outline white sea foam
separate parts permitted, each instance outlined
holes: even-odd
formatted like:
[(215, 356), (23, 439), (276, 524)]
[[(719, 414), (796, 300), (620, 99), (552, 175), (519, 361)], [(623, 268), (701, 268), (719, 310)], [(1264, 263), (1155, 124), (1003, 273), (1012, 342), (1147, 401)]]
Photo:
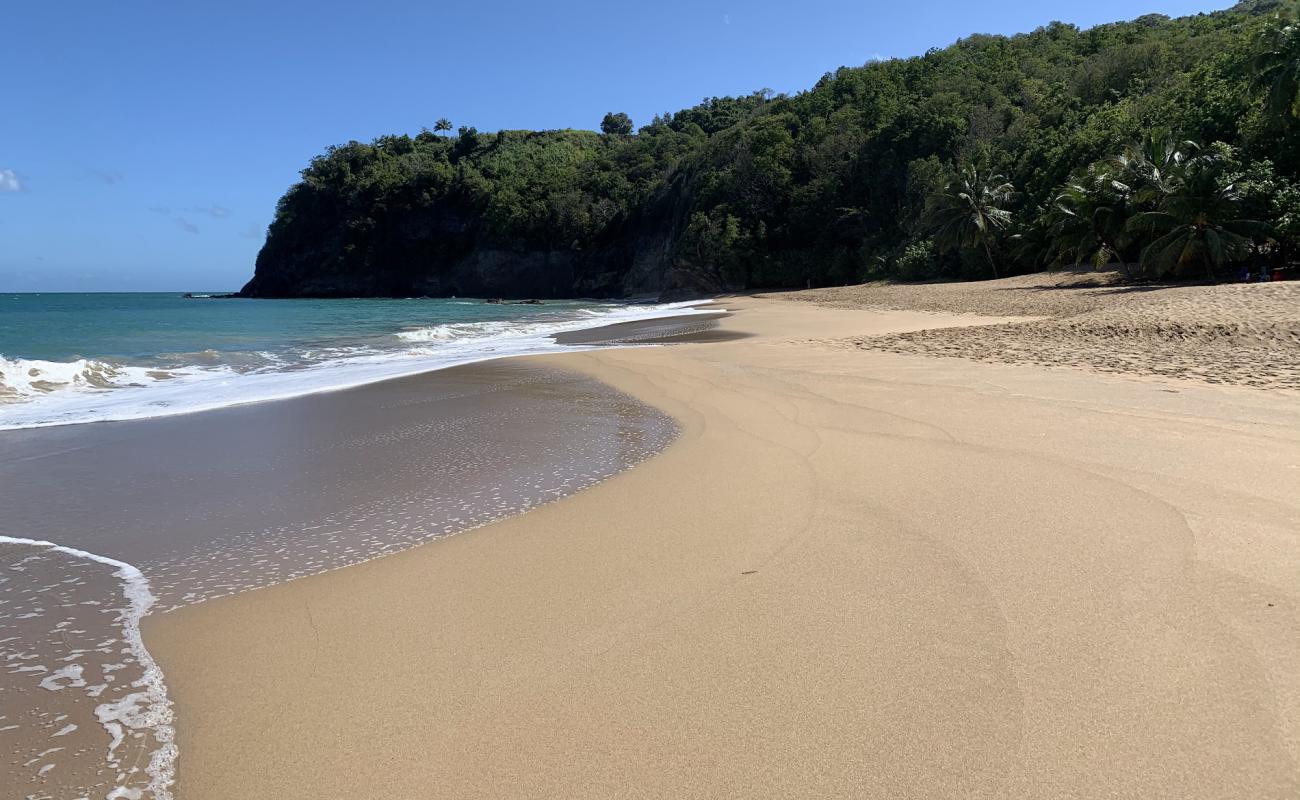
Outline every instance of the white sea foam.
[(444, 324), (396, 332), (391, 347), (325, 346), (303, 353), (304, 361), (295, 364), (271, 362), (256, 370), (240, 371), (226, 365), (186, 365), (161, 371), (149, 368), (120, 366), (83, 358), (69, 363), (0, 358), (0, 430), (174, 415), (337, 390), (399, 377), (497, 358), (591, 348), (557, 345), (554, 334), (631, 321), (709, 313), (719, 309), (701, 307), (707, 300), (655, 305), (612, 307), (549, 320), (491, 321)]
[(523, 333), (525, 326), (505, 321), (483, 321), (467, 323), (449, 323), (403, 331), (395, 334), (399, 339), (412, 342), (445, 342), (457, 340), (479, 339), (497, 336), (510, 332), (513, 324), (517, 333)]
[[(126, 606), (122, 609), (121, 626), (127, 648), (142, 669), (142, 677), (133, 685), (140, 690), (114, 702), (102, 704), (96, 708), (96, 715), (113, 741), (105, 759), (114, 767), (118, 766), (115, 751), (127, 731), (152, 733), (157, 745), (145, 770), (149, 780), (145, 790), (156, 800), (170, 800), (177, 752), (174, 742), (173, 716), (162, 672), (144, 645), (140, 630), (140, 622), (155, 602), (148, 580), (135, 566), (122, 561), (47, 541), (0, 535), (0, 543), (46, 548), (76, 558), (86, 559), (114, 568), (114, 574), (122, 583)], [(56, 690), (68, 686), (84, 686), (80, 667), (65, 667), (49, 677), (70, 680), (67, 684), (41, 685)], [(137, 788), (116, 787), (107, 794), (108, 798), (141, 798), (144, 794)]]
[(65, 688), (76, 688), (83, 687), (87, 684), (82, 677), (83, 667), (77, 664), (71, 664), (58, 669), (40, 681), (40, 687), (50, 691), (59, 691)]
[(688, 301), (650, 306), (628, 306), (605, 309), (579, 309), (574, 318), (549, 320), (505, 321), (498, 320), (462, 323), (448, 323), (403, 331), (396, 334), (400, 339), (413, 342), (455, 342), (476, 343), (499, 340), (523, 340), (539, 336), (547, 337), (560, 333), (631, 321), (713, 312), (718, 309), (700, 309), (709, 301)]
[(146, 368), (116, 365), (103, 361), (82, 358), (66, 362), (60, 362), (35, 359), (10, 359), (0, 356), (0, 397), (36, 397), (69, 390), (95, 390), (135, 384), (143, 385), (156, 380)]

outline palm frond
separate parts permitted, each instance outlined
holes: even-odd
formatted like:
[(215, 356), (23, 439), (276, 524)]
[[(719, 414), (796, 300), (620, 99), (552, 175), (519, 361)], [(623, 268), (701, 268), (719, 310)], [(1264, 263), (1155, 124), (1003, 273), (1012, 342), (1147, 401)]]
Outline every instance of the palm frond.
[(1143, 270), (1153, 274), (1165, 272), (1171, 268), (1181, 264), (1186, 254), (1189, 232), (1186, 228), (1180, 227), (1149, 243), (1141, 252), (1140, 263)]
[(1177, 225), (1177, 220), (1175, 216), (1165, 211), (1151, 211), (1136, 214), (1128, 221), (1128, 226), (1131, 230), (1149, 233), (1153, 233), (1169, 229)]

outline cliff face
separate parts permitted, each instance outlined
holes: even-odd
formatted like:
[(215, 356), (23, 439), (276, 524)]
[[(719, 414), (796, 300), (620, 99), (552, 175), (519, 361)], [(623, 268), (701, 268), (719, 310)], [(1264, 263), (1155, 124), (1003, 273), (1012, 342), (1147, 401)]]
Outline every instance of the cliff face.
[(410, 208), (373, 219), (366, 229), (355, 225), (356, 212), (292, 198), (306, 207), (299, 213), (279, 215), (257, 259), (254, 277), (240, 290), (240, 296), (273, 298), (302, 297), (460, 296), (527, 298), (660, 296), (679, 297), (717, 289), (671, 267), (680, 229), (680, 216), (672, 197), (608, 226), (586, 244), (560, 248), (524, 238), (508, 239), (488, 233), (473, 211), (461, 210), (448, 202)]
[(393, 240), (382, 255), (357, 264), (343, 258), (326, 242), (295, 248), (267, 245), (259, 255), (255, 274), (239, 293), (246, 297), (311, 297), (456, 296), (517, 298), (618, 297), (649, 294), (680, 294), (686, 287), (672, 285), (669, 279), (668, 237), (648, 233), (622, 246), (569, 251), (534, 247), (525, 242), (480, 244), (442, 241), (436, 238), (411, 237)]
[(368, 215), (369, 226), (358, 227), (356, 211), (306, 198), (303, 190), (286, 198), (304, 208), (293, 214), (282, 210), (257, 258), (255, 274), (239, 293), (243, 297), (281, 298), (304, 297), (498, 297), (512, 299), (582, 297), (615, 298), (650, 295), (670, 300), (716, 292), (726, 287), (681, 265), (675, 257), (683, 230), (684, 204), (679, 193), (664, 191), (624, 219), (612, 221), (586, 243), (560, 248), (524, 238), (508, 239), (491, 234), (475, 213), (448, 202), (409, 206), (401, 211)]

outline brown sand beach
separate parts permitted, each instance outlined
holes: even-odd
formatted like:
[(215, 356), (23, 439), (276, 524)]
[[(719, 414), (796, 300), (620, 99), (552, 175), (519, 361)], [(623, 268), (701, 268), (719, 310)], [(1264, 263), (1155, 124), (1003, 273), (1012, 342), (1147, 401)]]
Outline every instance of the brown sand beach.
[[(1127, 306), (1129, 294), (1089, 295), (992, 282), (962, 301), (933, 286), (886, 300), (854, 288), (797, 301), (735, 297), (710, 342), (546, 356), (528, 363), (590, 375), (675, 417), (682, 433), (663, 453), (586, 491), (473, 531), (363, 564), (146, 618), (145, 639), (166, 673), (178, 713), (179, 798), (969, 797), (1294, 798), (1300, 791), (1300, 398), (1286, 387), (1296, 295), (1292, 287), (1190, 287), (1186, 304), (1147, 292), (1144, 310)], [(1161, 373), (1177, 338), (1152, 334), (1182, 310), (1264, 313), (1186, 358), (1198, 368)], [(1046, 348), (1047, 325), (1079, 329), (1068, 346)], [(1126, 356), (1114, 365), (1094, 357), (1106, 337)], [(1252, 388), (1251, 363), (1281, 375)], [(1080, 315), (1109, 313), (1138, 324), (1126, 326)], [(1007, 303), (991, 297), (1031, 296), (1058, 300)]]
[[(0, 555), (0, 785), (28, 798), (160, 798), (174, 757), (167, 747), (166, 681), (148, 677), (147, 654), (133, 647), (132, 625), (143, 611), (124, 616), (124, 594), (133, 584), (101, 559), (123, 561), (147, 582), (152, 614), (360, 562), (493, 521), (580, 490), (651, 456), (674, 438), (677, 426), (669, 417), (593, 379), (540, 364), (508, 361), (467, 365), (343, 391), (153, 419), (0, 431), (0, 538)], [(511, 421), (528, 418), (528, 430), (512, 430)], [(42, 541), (76, 549), (77, 553), (40, 546)]]

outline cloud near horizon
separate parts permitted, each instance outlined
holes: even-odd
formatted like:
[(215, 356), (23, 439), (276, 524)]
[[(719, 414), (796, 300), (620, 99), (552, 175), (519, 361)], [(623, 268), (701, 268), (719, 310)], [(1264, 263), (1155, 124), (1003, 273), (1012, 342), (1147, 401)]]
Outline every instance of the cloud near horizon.
[(191, 234), (199, 234), (199, 228), (195, 225), (183, 217), (178, 216), (174, 218), (175, 224), (184, 231)]
[(24, 184), (14, 170), (10, 169), (0, 169), (0, 192), (20, 192), (24, 190)]

